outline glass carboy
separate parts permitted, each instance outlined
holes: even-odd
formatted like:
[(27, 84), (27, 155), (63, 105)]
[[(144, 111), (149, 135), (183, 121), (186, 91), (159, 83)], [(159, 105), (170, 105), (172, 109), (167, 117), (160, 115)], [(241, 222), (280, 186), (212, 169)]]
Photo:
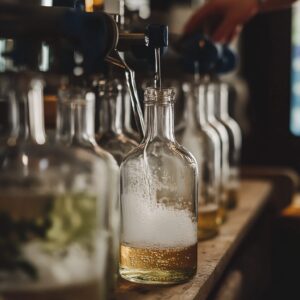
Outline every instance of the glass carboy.
[(107, 260), (107, 230), (104, 217), (106, 206), (104, 182), (98, 181), (98, 174), (101, 174), (102, 167), (92, 154), (80, 149), (68, 149), (47, 144), (44, 126), (43, 103), (43, 82), (31, 75), (19, 73), (14, 76), (14, 88), (11, 92), (18, 103), (15, 116), (18, 126), (6, 145), (0, 148), (0, 227), (1, 233), (0, 254), (0, 294), (4, 299), (41, 300), (63, 300), (103, 299), (105, 292), (105, 272)]
[(199, 172), (198, 209), (198, 240), (204, 240), (215, 236), (218, 232), (219, 222), (218, 218), (219, 212), (220, 189), (221, 163), (220, 141), (218, 136), (214, 129), (207, 123), (205, 112), (205, 100), (206, 84), (202, 83), (194, 84), (189, 84), (185, 83), (183, 86), (185, 102), (185, 128), (179, 137), (179, 142), (191, 152), (197, 160)]
[(146, 133), (142, 143), (125, 158), (121, 166), (121, 236), (120, 273), (122, 277), (130, 281), (151, 284), (168, 284), (182, 282), (187, 280), (194, 276), (197, 266), (197, 194), (198, 178), (197, 163), (191, 154), (176, 142), (174, 135), (174, 122), (173, 118), (174, 94), (173, 89), (164, 89), (146, 88), (145, 93), (145, 109)]

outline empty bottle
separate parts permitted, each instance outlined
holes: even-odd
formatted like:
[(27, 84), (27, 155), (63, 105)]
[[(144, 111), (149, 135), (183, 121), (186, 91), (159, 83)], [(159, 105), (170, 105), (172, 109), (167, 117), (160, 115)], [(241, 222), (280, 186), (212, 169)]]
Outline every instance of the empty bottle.
[(206, 110), (207, 120), (210, 126), (216, 131), (218, 135), (220, 140), (221, 152), (221, 184), (220, 201), (220, 205), (219, 216), (222, 223), (226, 220), (226, 208), (228, 205), (228, 191), (229, 169), (229, 139), (227, 131), (225, 127), (216, 117), (216, 106), (218, 99), (218, 88), (217, 84), (213, 83), (209, 83), (207, 86), (206, 101)]
[(228, 195), (227, 204), (227, 208), (231, 209), (236, 207), (238, 200), (239, 174), (239, 168), (242, 139), (241, 129), (235, 120), (231, 118), (228, 112), (228, 101), (229, 97), (228, 92), (229, 86), (225, 83), (219, 83), (219, 98), (217, 99), (216, 114), (217, 119), (223, 124), (227, 132), (229, 139), (229, 176), (227, 186)]
[(220, 140), (218, 135), (212, 127), (208, 124), (205, 113), (205, 106), (206, 86), (203, 82), (199, 84), (184, 84), (183, 88), (185, 96), (185, 127), (179, 136), (179, 140), (194, 156), (198, 162), (199, 176), (198, 211), (198, 240), (203, 240), (211, 238), (218, 234), (219, 226), (219, 210), (221, 170), (221, 157)]

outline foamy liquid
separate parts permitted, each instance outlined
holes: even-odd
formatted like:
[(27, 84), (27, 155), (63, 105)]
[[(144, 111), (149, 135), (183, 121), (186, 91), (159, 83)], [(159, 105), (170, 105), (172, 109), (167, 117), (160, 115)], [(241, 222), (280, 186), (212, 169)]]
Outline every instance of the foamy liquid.
[(192, 220), (190, 211), (172, 209), (161, 204), (152, 205), (147, 199), (136, 198), (131, 195), (128, 195), (123, 197), (123, 235), (122, 239), (125, 243), (141, 247), (157, 246), (160, 247), (172, 247), (189, 246), (195, 244), (197, 241), (197, 223)]

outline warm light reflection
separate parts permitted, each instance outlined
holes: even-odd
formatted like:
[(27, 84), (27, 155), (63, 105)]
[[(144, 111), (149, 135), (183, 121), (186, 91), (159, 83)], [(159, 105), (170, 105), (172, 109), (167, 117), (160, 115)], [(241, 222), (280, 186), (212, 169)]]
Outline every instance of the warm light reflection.
[(85, 8), (86, 12), (92, 12), (96, 11), (103, 10), (104, 2), (104, 0), (85, 0)]

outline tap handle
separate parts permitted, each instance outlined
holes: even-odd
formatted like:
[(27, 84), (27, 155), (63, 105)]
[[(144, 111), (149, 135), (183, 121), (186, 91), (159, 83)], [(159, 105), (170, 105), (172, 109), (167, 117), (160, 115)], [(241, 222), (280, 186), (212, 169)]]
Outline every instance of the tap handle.
[(168, 26), (160, 24), (149, 24), (146, 29), (145, 36), (145, 42), (147, 47), (154, 48), (164, 48), (168, 46)]
[(177, 44), (177, 48), (178, 52), (182, 55), (185, 66), (186, 71), (194, 73), (194, 64), (196, 63), (198, 64), (198, 68), (197, 72), (202, 73), (202, 74), (207, 73), (214, 72), (216, 66), (220, 55), (220, 47), (213, 43), (209, 38), (202, 34), (197, 34), (180, 40), (180, 44)]
[(236, 68), (238, 61), (238, 57), (237, 53), (236, 53), (226, 45), (223, 45), (221, 48), (221, 54), (216, 65), (216, 67), (215, 69), (217, 73), (222, 74), (228, 73), (232, 71)]

